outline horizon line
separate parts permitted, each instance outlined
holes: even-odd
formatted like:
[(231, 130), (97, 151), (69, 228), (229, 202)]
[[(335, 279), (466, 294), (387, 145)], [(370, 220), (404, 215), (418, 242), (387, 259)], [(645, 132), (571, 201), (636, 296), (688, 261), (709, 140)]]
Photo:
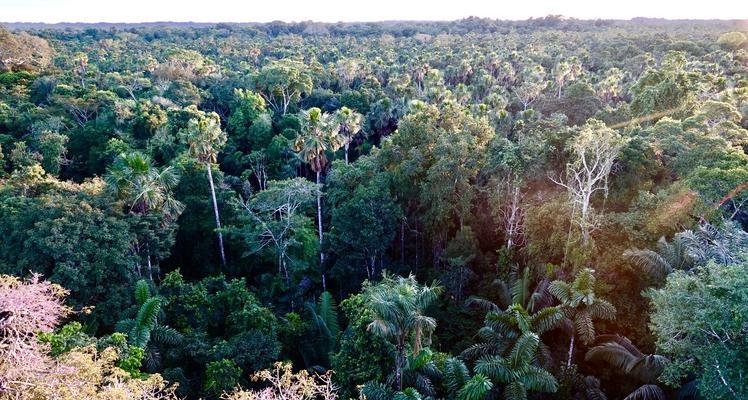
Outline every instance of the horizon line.
[(266, 21), (211, 21), (177, 20), (111, 21), (61, 21), (55, 22), (33, 21), (0, 21), (0, 24), (33, 24), (50, 25), (73, 24), (110, 24), (114, 25), (141, 24), (167, 24), (171, 23), (194, 24), (231, 24), (235, 25), (250, 24), (265, 24), (281, 22), (290, 24), (299, 23), (340, 24), (392, 23), (397, 22), (425, 23), (434, 22), (455, 22), (473, 18), (504, 22), (521, 22), (542, 19), (550, 17), (558, 17), (562, 19), (582, 21), (629, 21), (642, 20), (679, 21), (709, 21), (732, 22), (747, 22), (748, 18), (676, 18), (640, 16), (629, 18), (606, 18), (602, 17), (590, 18), (571, 17), (562, 15), (549, 14), (544, 16), (536, 17), (532, 16), (521, 19), (502, 18), (471, 16), (452, 19), (389, 19), (368, 21), (364, 20), (337, 21), (299, 20), (282, 20), (278, 19)]

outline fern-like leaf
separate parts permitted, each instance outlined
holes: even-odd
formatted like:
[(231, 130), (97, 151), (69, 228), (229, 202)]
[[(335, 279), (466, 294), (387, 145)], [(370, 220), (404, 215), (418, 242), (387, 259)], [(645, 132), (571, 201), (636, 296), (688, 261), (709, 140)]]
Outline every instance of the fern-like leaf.
[(471, 379), (458, 391), (456, 399), (459, 400), (482, 400), (486, 398), (486, 394), (493, 388), (493, 384), (488, 378), (481, 374), (478, 374)]
[(141, 279), (136, 282), (134, 292), (136, 301), (138, 306), (142, 306), (151, 296), (151, 293), (149, 283), (145, 279)]

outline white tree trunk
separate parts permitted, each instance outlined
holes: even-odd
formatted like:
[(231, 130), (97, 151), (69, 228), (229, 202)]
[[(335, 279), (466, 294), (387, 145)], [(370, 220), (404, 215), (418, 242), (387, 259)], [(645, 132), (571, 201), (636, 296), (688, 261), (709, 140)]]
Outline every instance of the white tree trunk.
[[(321, 199), (320, 178), (321, 172), (317, 170), (316, 174), (317, 192), (317, 209), (318, 229), (320, 252), (320, 267), (321, 269), (324, 263), (324, 253), (322, 249), (323, 237), (322, 215), (321, 206)], [(326, 290), (325, 283), (326, 281), (324, 272), (322, 272), (323, 290)]]
[(207, 171), (211, 194), (212, 203), (214, 214), (217, 230), (217, 234), (219, 245), (221, 264), (224, 268), (226, 266), (226, 262), (225, 255), (223, 239), (222, 234), (220, 230), (221, 228), (219, 212), (215, 193), (215, 189), (213, 180), (211, 167), (210, 163), (206, 163)]

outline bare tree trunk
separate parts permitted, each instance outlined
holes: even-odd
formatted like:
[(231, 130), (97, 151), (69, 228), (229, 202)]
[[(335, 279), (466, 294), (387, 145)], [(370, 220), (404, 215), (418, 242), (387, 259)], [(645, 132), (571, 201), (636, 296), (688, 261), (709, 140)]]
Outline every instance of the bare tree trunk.
[[(324, 261), (324, 253), (322, 249), (323, 239), (322, 213), (321, 208), (321, 200), (320, 179), (321, 171), (316, 171), (317, 195), (317, 209), (318, 229), (320, 252), (320, 268), (322, 268)], [(325, 282), (325, 275), (322, 271), (323, 286)], [(323, 287), (323, 290), (327, 289)]]
[(567, 367), (571, 367), (572, 361), (573, 351), (574, 349), (575, 335), (572, 333), (570, 341), (567, 363)]
[(397, 346), (396, 363), (395, 361), (396, 367), (396, 385), (399, 391), (402, 391), (403, 387), (402, 382), (402, 371), (404, 362), (405, 354), (404, 345), (399, 342)]
[(149, 280), (153, 282), (153, 277), (152, 272), (153, 268), (152, 267), (150, 251), (148, 242), (147, 244), (146, 242), (146, 252), (147, 260), (148, 272)]
[(212, 203), (214, 214), (217, 230), (217, 235), (218, 239), (221, 262), (222, 267), (226, 267), (226, 262), (223, 239), (221, 231), (220, 232), (221, 227), (218, 207), (215, 193), (215, 189), (213, 180), (211, 167), (210, 163), (206, 163), (208, 178), (210, 186)]
[(345, 151), (345, 159), (346, 165), (349, 164), (349, 154), (348, 156), (349, 150), (349, 143), (346, 143), (344, 147)]
[(405, 220), (404, 216), (401, 220), (400, 235), (400, 243), (401, 247), (400, 251), (401, 265), (405, 265), (405, 251), (404, 247), (405, 239)]

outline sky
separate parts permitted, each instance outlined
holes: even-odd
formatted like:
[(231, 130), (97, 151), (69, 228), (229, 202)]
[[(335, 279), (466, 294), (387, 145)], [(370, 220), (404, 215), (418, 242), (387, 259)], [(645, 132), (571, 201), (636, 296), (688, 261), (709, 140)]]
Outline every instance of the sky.
[(674, 19), (748, 19), (748, 4), (743, 0), (692, 0), (670, 1), (648, 0), (449, 0), (83, 0), (0, 0), (0, 22), (152, 22), (156, 21), (231, 22), (264, 22), (280, 20), (289, 22), (311, 20), (324, 22), (402, 20), (452, 20), (472, 16), (517, 20), (550, 15), (560, 15), (582, 19), (628, 19), (636, 17), (652, 17)]

